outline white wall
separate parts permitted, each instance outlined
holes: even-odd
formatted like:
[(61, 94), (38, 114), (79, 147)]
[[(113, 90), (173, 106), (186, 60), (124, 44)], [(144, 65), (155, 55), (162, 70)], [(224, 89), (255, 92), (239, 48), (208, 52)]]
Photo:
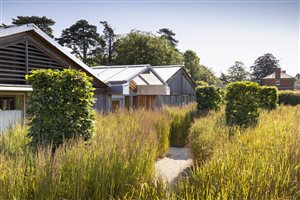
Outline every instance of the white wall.
[(1, 133), (9, 128), (9, 126), (14, 124), (17, 123), (21, 123), (22, 121), (22, 111), (20, 110), (7, 110), (3, 111), (0, 111), (0, 133)]

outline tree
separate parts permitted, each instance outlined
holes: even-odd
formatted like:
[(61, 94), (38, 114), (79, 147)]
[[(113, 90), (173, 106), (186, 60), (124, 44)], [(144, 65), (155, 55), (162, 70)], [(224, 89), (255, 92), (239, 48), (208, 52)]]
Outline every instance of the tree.
[(235, 64), (230, 67), (227, 71), (228, 74), (226, 76), (228, 82), (244, 81), (249, 80), (249, 77), (250, 73), (246, 71), (246, 69), (243, 62), (239, 61), (235, 61)]
[(112, 62), (112, 56), (114, 52), (114, 44), (116, 35), (115, 35), (114, 31), (110, 25), (105, 21), (101, 21), (100, 23), (104, 26), (103, 35), (104, 33), (103, 37), (105, 42), (105, 52), (107, 55), (107, 63), (109, 66)]
[(296, 79), (300, 79), (300, 73), (297, 73), (295, 76)]
[(195, 81), (202, 81), (206, 82), (211, 85), (219, 83), (219, 80), (210, 69), (203, 65), (199, 65), (200, 59), (195, 52), (191, 50), (187, 50), (183, 55), (184, 61), (184, 67), (185, 67), (187, 71)]
[(164, 38), (158, 37), (150, 33), (133, 30), (128, 34), (120, 37), (116, 40), (115, 47), (116, 53), (115, 64), (124, 64), (128, 65), (133, 64), (144, 64), (159, 65), (182, 64), (183, 59), (181, 54), (175, 50), (175, 48)]
[(38, 27), (48, 35), (52, 38), (54, 38), (53, 33), (53, 29), (50, 27), (53, 26), (55, 23), (55, 21), (51, 19), (46, 17), (46, 16), (41, 17), (37, 16), (17, 16), (16, 20), (14, 17), (12, 20), (12, 24), (16, 25), (20, 25), (32, 23), (36, 25)]
[(176, 47), (178, 43), (178, 39), (177, 41), (174, 37), (176, 34), (171, 30), (167, 28), (161, 28), (163, 29), (159, 29), (158, 34), (162, 35), (161, 36), (161, 37), (165, 37), (173, 47)]
[(252, 66), (250, 68), (252, 72), (251, 76), (253, 81), (260, 82), (262, 78), (271, 74), (276, 70), (274, 69), (279, 67), (279, 60), (278, 60), (271, 54), (269, 52), (258, 58), (256, 60)]
[(212, 85), (219, 84), (220, 82), (220, 81), (215, 75), (213, 71), (207, 67), (203, 65), (199, 65), (199, 73), (197, 79), (198, 80), (206, 82), (210, 85)]
[(222, 84), (228, 84), (229, 83), (228, 76), (222, 72), (221, 73), (220, 78), (219, 78)]
[(192, 78), (196, 81), (198, 80), (199, 72), (199, 65), (200, 59), (195, 52), (191, 50), (186, 50), (183, 55), (184, 61), (184, 66), (189, 74), (190, 74)]
[(75, 24), (68, 28), (62, 31), (62, 33), (61, 37), (57, 39), (60, 44), (64, 45), (73, 50), (72, 54), (73, 53), (77, 56), (84, 62), (90, 62), (95, 56), (96, 55), (103, 52), (103, 50), (105, 43), (103, 39), (97, 32), (97, 27), (93, 25), (91, 25), (85, 20), (80, 20), (75, 23)]

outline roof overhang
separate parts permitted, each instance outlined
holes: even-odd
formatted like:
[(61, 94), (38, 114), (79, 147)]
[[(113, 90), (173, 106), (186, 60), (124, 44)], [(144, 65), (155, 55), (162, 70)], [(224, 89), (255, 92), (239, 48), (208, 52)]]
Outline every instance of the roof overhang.
[(29, 85), (9, 85), (1, 84), (0, 87), (0, 95), (2, 91), (3, 92), (31, 92), (33, 90), (31, 86)]

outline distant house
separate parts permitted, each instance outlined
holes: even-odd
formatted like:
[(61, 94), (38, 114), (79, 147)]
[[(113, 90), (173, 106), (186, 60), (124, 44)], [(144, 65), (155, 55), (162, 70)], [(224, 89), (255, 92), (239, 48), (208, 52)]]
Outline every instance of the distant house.
[(286, 71), (280, 69), (282, 68), (276, 68), (274, 73), (271, 74), (263, 78), (262, 79), (262, 85), (273, 86), (279, 87), (277, 88), (280, 90), (293, 90), (294, 88), (294, 86), (295, 78), (287, 74), (286, 75)]
[(92, 69), (87, 66), (82, 62), (71, 54), (46, 34), (33, 24), (27, 24), (29, 25), (16, 26), (0, 29), (0, 132), (4, 130), (8, 125), (14, 121), (22, 121), (26, 114), (26, 103), (28, 95), (32, 90), (31, 86), (25, 81), (25, 75), (30, 73), (31, 70), (40, 69), (56, 69), (60, 70), (71, 67), (71, 68), (85, 72), (91, 77), (93, 78), (93, 85), (96, 89), (94, 95), (98, 97), (98, 101), (102, 100), (100, 110), (107, 110), (109, 105), (110, 95), (107, 94), (108, 86), (99, 79), (98, 76), (93, 73)]
[(170, 94), (168, 95), (160, 95), (157, 99), (158, 103), (157, 101), (158, 106), (166, 105), (173, 106), (178, 106), (187, 104), (195, 101), (196, 92), (195, 89), (196, 85), (192, 78), (191, 77), (184, 68), (184, 66), (182, 65), (171, 65), (169, 66), (153, 66), (153, 68), (162, 78), (168, 85), (170, 89)]
[(98, 78), (109, 86), (108, 94), (111, 94), (112, 98), (111, 108), (113, 111), (119, 108), (149, 108), (153, 109), (157, 107), (157, 96), (162, 95), (169, 95), (169, 88), (167, 84), (156, 71), (154, 71), (150, 65), (118, 65), (114, 66), (99, 66), (93, 67), (93, 72), (98, 75)]

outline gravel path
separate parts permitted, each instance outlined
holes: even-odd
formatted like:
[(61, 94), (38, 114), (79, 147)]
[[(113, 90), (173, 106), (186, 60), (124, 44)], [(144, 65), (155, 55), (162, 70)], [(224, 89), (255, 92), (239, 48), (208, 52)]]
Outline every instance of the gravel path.
[(171, 147), (169, 150), (168, 155), (164, 158), (158, 160), (155, 164), (155, 169), (157, 176), (157, 178), (160, 178), (169, 182), (170, 183), (174, 182), (179, 175), (192, 166), (193, 162), (191, 154), (187, 148), (178, 148)]

